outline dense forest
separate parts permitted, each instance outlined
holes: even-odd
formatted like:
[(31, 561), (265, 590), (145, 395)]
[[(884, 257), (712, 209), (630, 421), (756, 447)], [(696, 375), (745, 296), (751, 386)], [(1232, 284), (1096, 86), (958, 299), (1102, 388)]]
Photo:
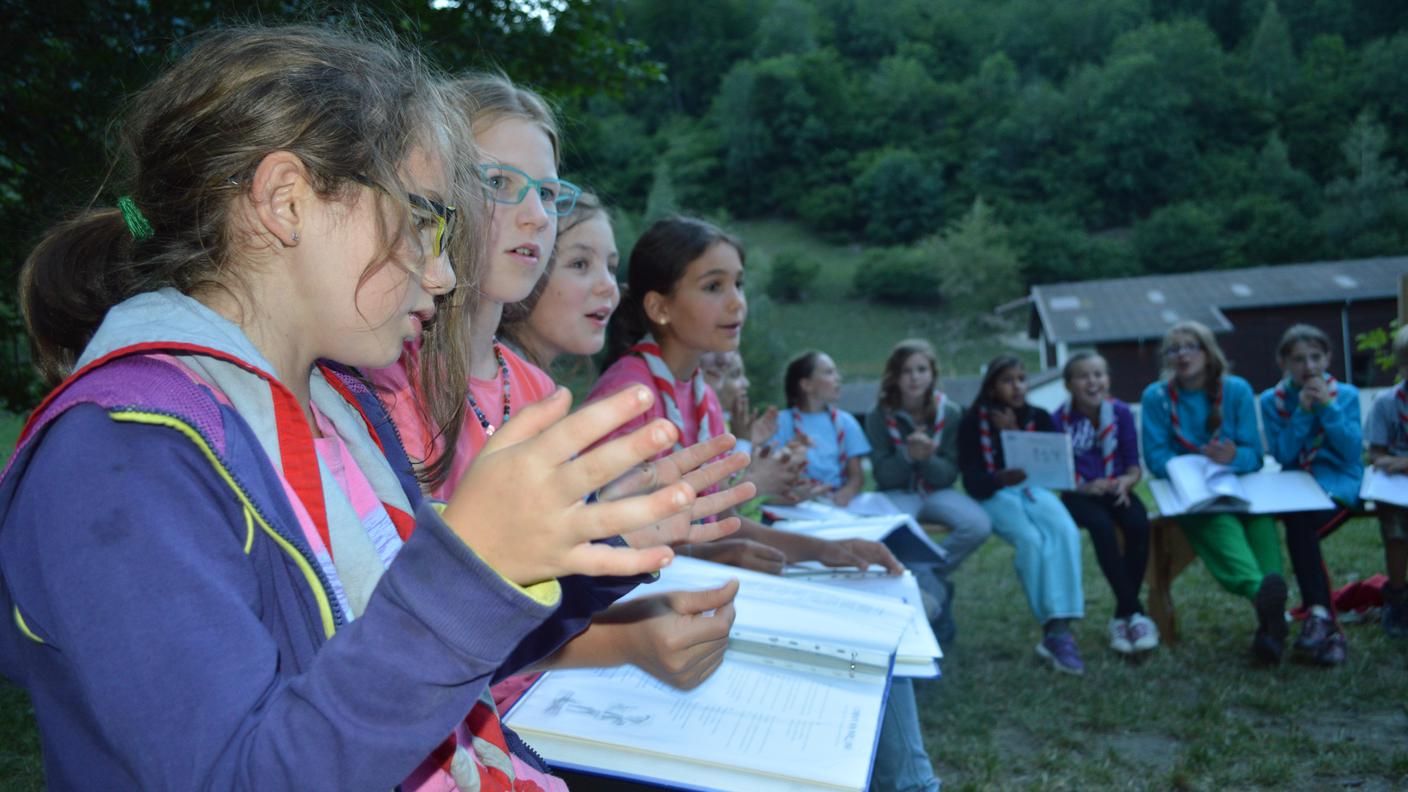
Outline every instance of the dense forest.
[[(494, 66), (550, 95), (563, 111), (567, 147), (563, 175), (596, 190), (620, 210), (626, 235), (643, 220), (673, 209), (737, 219), (782, 218), (868, 252), (856, 284), (862, 297), (993, 305), (1038, 282), (1399, 253), (1408, 245), (1408, 5), (1397, 0), (743, 0), (480, 0), (372, 0), (358, 4), (121, 0), (41, 6), (2, 0), (7, 20), (0, 33), (7, 54), (0, 76), (0, 268), (9, 284), (41, 228), (95, 199), (110, 203), (122, 190), (123, 172), (106, 173), (111, 126), (125, 95), (148, 80), (190, 34), (220, 21), (363, 17), (382, 20), (448, 70)], [(12, 287), (0, 292), (0, 401), (19, 409), (33, 399)], [(772, 270), (805, 279), (808, 261), (781, 261)]]
[(652, 200), (667, 200), (694, 211), (723, 210), (733, 217), (786, 216), (838, 241), (905, 246), (969, 224), (969, 234), (1014, 250), (1025, 283), (1397, 253), (1408, 247), (1403, 162), (1408, 144), (1408, 4), (1386, 0), (1008, 0), (897, 0), (881, 3), (862, 0), (631, 0), (621, 4), (627, 32), (663, 65), (664, 84), (638, 86), (621, 97), (590, 97), (577, 109), (569, 169), (625, 207), (648, 212)]

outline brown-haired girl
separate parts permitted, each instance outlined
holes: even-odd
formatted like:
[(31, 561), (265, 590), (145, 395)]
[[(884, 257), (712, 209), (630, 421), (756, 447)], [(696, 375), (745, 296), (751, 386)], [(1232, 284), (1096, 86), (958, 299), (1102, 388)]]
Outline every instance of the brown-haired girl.
[(613, 504), (583, 506), (584, 495), (671, 444), (676, 431), (665, 421), (593, 453), (583, 447), (648, 407), (654, 395), (636, 388), (565, 418), (568, 398), (556, 393), (494, 438), (442, 514), (424, 503), (402, 447), (370, 389), (343, 366), (384, 367), (429, 326), (453, 339), (454, 322), (434, 326), (436, 299), (474, 276), (480, 256), (452, 221), (477, 206), (470, 137), (443, 91), (410, 52), (324, 28), (251, 28), (211, 32), (136, 98), (123, 131), (129, 190), (112, 208), (90, 210), (53, 228), (25, 264), (21, 292), (40, 367), (53, 380), (69, 375), (36, 411), (0, 484), (0, 607), (18, 628), (0, 638), (0, 671), (25, 685), (34, 701), (50, 785), (60, 788), (519, 789), (518, 781), (547, 778), (540, 763), (504, 734), (484, 696), (490, 680), (544, 652), (543, 637), (558, 634), (559, 575), (642, 573), (669, 562), (669, 548), (627, 549), (592, 542), (690, 510), (694, 492), (684, 484)]
[(1317, 328), (1299, 323), (1285, 330), (1277, 349), (1277, 360), (1285, 375), (1282, 381), (1260, 395), (1261, 415), (1270, 452), (1284, 468), (1303, 469), (1310, 473), (1337, 505), (1332, 509), (1283, 514), (1287, 546), (1307, 613), (1294, 648), (1320, 665), (1335, 666), (1345, 662), (1346, 638), (1334, 616), (1330, 583), (1319, 542), (1347, 521), (1357, 501), (1363, 472), (1363, 435), (1360, 423), (1358, 390), (1350, 383), (1339, 383), (1328, 370), (1332, 353), (1329, 338)]
[[(1242, 474), (1262, 468), (1262, 447), (1256, 420), (1255, 395), (1246, 380), (1229, 373), (1227, 361), (1209, 328), (1195, 321), (1183, 321), (1172, 326), (1165, 334), (1161, 348), (1165, 377), (1146, 387), (1141, 400), (1141, 436), (1145, 463), (1154, 477), (1166, 477), (1168, 461), (1181, 454), (1201, 454)], [(1273, 518), (1266, 515), (1217, 513), (1181, 515), (1177, 519), (1191, 545), (1210, 573), (1226, 589), (1253, 602), (1258, 623), (1252, 642), (1252, 652), (1262, 663), (1279, 663), (1284, 650), (1286, 585), (1282, 573), (1281, 548)]]
[(1063, 367), (1063, 377), (1070, 399), (1053, 414), (1056, 426), (1071, 437), (1078, 490), (1062, 494), (1063, 501), (1076, 523), (1088, 531), (1101, 569), (1116, 599), (1115, 612), (1108, 626), (1111, 649), (1122, 654), (1153, 650), (1160, 642), (1156, 625), (1145, 614), (1138, 597), (1148, 560), (1149, 524), (1143, 502), (1130, 491), (1142, 476), (1134, 418), (1128, 406), (1110, 396), (1110, 379), (1106, 360), (1095, 352), (1076, 352)]

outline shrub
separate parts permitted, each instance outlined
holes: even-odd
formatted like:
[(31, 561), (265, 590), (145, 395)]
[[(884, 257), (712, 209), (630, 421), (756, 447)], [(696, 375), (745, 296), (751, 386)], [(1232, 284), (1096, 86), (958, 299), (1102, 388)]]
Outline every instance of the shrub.
[(877, 249), (867, 254), (854, 276), (853, 288), (857, 296), (877, 302), (918, 305), (936, 305), (942, 302), (939, 265), (929, 245), (905, 248), (900, 247)]
[(800, 255), (793, 251), (781, 251), (773, 257), (766, 287), (766, 292), (769, 297), (778, 302), (799, 302), (805, 299), (809, 287), (820, 271), (819, 263), (811, 261), (804, 261)]

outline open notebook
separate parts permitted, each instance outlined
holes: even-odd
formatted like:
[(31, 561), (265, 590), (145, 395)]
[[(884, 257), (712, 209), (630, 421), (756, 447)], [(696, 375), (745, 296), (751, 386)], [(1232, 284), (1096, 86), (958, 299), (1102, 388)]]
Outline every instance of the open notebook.
[(895, 650), (910, 620), (910, 607), (896, 600), (773, 577), (692, 559), (678, 558), (642, 594), (680, 588), (703, 588), (733, 576), (741, 580), (736, 619), (723, 665), (694, 691), (675, 691), (634, 668), (557, 671), (544, 674), (506, 715), (504, 720), (554, 765), (601, 775), (644, 780), (678, 788), (772, 792), (776, 790), (862, 790), (867, 788)]
[(1362, 499), (1408, 507), (1408, 475), (1400, 474), (1387, 474), (1370, 466), (1365, 472), (1361, 487), (1360, 495)]
[(1270, 514), (1333, 509), (1334, 504), (1310, 474), (1302, 470), (1262, 471), (1239, 475), (1230, 468), (1199, 454), (1188, 454), (1175, 457), (1167, 465), (1167, 479), (1153, 479), (1149, 485), (1161, 515), (1170, 516), (1181, 514), (1217, 512), (1240, 512), (1256, 514)]

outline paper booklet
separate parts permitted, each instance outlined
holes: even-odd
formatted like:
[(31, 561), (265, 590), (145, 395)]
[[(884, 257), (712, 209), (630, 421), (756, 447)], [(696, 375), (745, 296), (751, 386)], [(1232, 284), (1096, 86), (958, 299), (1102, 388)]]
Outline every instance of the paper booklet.
[(736, 619), (722, 666), (707, 680), (691, 692), (672, 689), (634, 667), (555, 671), (544, 674), (505, 716), (505, 721), (552, 764), (589, 773), (642, 780), (675, 788), (775, 792), (786, 790), (865, 790), (868, 784), (896, 646), (909, 620), (909, 606), (890, 599), (797, 582), (687, 558), (677, 558), (654, 584), (638, 588), (642, 595), (671, 589), (709, 587), (730, 576), (741, 579)]
[(903, 575), (895, 576), (872, 569), (864, 572), (824, 567), (817, 562), (802, 562), (790, 565), (784, 570), (784, 575), (791, 579), (831, 586), (850, 591), (894, 598), (902, 601), (911, 607), (910, 621), (897, 646), (893, 674), (898, 677), (923, 678), (932, 679), (941, 676), (938, 661), (943, 657), (941, 648), (926, 615), (919, 587), (914, 575), (907, 570)]
[(1065, 432), (1044, 432), (1004, 430), (1001, 435), (1004, 463), (1007, 468), (1020, 468), (1026, 472), (1027, 477), (1024, 483), (1048, 488), (1054, 490), (1072, 490), (1076, 488), (1073, 450), (1070, 438)]
[(773, 528), (807, 534), (825, 539), (860, 538), (883, 542), (902, 563), (941, 563), (947, 560), (947, 553), (933, 541), (914, 518), (906, 514), (897, 514), (877, 517), (860, 517), (851, 515), (835, 516), (819, 519), (790, 519), (772, 524)]
[(1188, 454), (1175, 457), (1167, 464), (1168, 479), (1152, 479), (1149, 485), (1161, 515), (1166, 516), (1191, 513), (1238, 512), (1257, 514), (1271, 514), (1332, 509), (1334, 504), (1310, 474), (1302, 470), (1262, 471), (1241, 475), (1201, 454)]
[(1389, 474), (1369, 466), (1365, 472), (1360, 491), (1360, 499), (1382, 502), (1408, 507), (1408, 474)]

